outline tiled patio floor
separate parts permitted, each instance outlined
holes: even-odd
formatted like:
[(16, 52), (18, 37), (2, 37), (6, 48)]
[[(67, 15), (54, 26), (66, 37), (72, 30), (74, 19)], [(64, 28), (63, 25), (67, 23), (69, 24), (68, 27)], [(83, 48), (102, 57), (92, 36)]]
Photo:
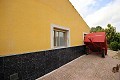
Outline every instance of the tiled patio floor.
[(36, 80), (120, 80), (120, 70), (118, 73), (114, 73), (112, 72), (112, 68), (116, 66), (116, 64), (120, 64), (120, 60), (116, 59), (114, 59), (110, 56), (106, 56), (106, 58), (101, 58), (101, 56), (96, 54), (92, 54), (88, 55), (85, 55), (76, 59), (73, 61), (61, 67), (46, 75)]

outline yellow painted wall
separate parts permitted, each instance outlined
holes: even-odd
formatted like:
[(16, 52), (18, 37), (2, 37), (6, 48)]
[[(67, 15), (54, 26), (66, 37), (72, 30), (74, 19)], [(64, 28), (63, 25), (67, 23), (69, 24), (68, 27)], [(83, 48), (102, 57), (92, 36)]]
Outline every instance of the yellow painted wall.
[(51, 48), (50, 33), (51, 24), (54, 24), (62, 26), (67, 26), (67, 28), (70, 28), (70, 36), (71, 46), (73, 46), (82, 45), (83, 41), (83, 32), (89, 32), (90, 29), (83, 20), (71, 4), (68, 0), (0, 0), (0, 55), (2, 56), (6, 55), (19, 54), (27, 52), (32, 52), (37, 51), (50, 49)]

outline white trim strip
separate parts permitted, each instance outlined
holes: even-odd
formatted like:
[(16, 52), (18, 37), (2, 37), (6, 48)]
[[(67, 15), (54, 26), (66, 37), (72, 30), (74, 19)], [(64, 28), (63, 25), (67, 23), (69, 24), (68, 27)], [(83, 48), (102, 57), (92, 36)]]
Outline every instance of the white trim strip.
[[(51, 49), (39, 50), (29, 52), (25, 52), (13, 54), (5, 55), (0, 55), (0, 57), (12, 56), (16, 55), (29, 54), (36, 52), (45, 51), (53, 50), (65, 48), (76, 47), (78, 46), (71, 46), (69, 47), (60, 47)], [(80, 46), (84, 46), (82, 45), (77, 45)]]

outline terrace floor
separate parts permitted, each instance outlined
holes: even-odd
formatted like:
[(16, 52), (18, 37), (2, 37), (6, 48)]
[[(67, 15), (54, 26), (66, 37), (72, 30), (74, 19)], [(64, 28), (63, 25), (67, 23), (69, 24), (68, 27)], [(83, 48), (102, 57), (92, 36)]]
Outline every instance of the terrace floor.
[(106, 58), (101, 58), (101, 55), (95, 54), (83, 55), (83, 56), (76, 59), (61, 67), (49, 73), (44, 76), (41, 77), (35, 80), (120, 80), (120, 71), (116, 73), (114, 73), (112, 72), (112, 68), (116, 66), (118, 64), (120, 64), (120, 60), (112, 58), (115, 55), (113, 55), (115, 52), (108, 51), (108, 56), (107, 54)]

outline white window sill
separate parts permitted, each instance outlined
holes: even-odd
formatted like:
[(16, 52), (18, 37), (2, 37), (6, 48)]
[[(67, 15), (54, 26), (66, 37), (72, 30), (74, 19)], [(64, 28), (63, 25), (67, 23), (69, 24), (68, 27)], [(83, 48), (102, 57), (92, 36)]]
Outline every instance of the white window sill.
[(54, 47), (53, 49), (58, 49), (67, 48), (69, 46), (62, 46), (58, 47)]

